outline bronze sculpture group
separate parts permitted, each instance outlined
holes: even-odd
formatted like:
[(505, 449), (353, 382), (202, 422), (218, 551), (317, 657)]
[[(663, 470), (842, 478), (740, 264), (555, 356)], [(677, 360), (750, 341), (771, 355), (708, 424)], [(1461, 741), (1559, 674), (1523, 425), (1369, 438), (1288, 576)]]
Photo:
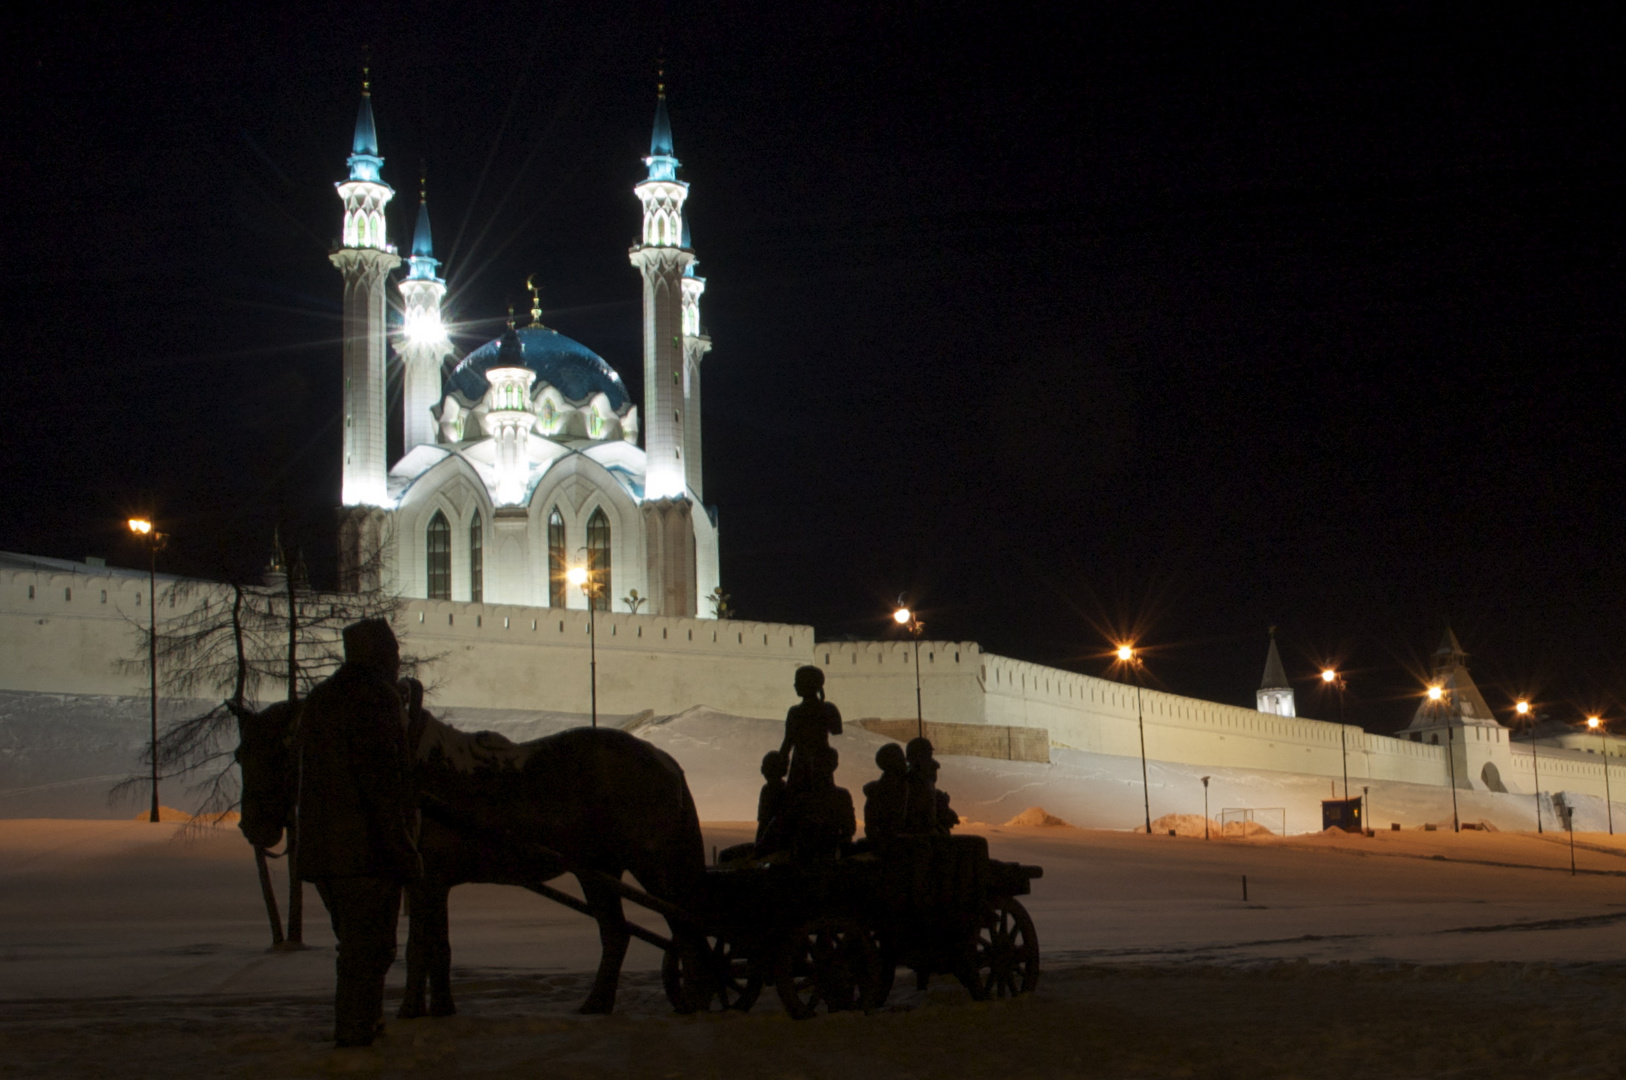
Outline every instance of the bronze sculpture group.
[(781, 749), (768, 752), (761, 761), (764, 783), (759, 796), (755, 842), (727, 849), (722, 861), (790, 859), (802, 863), (884, 849), (900, 835), (947, 835), (958, 821), (946, 794), (935, 787), (938, 768), (929, 739), (917, 736), (905, 747), (890, 741), (875, 754), (881, 777), (865, 786), (864, 840), (854, 842), (858, 822), (850, 793), (834, 783), (840, 756), (827, 739), (842, 732), (841, 714), (823, 695), (823, 672), (815, 666), (804, 666), (795, 673), (795, 688), (802, 701), (788, 711)]
[[(457, 883), (492, 882), (523, 886), (596, 918), (603, 954), (583, 1012), (611, 1011), (628, 940), (634, 935), (663, 948), (665, 988), (675, 1008), (749, 1007), (765, 979), (773, 979), (790, 1013), (877, 1006), (885, 998), (894, 965), (955, 973), (975, 996), (1026, 991), (1037, 981), (1038, 956), (1031, 923), (1014, 899), (1040, 870), (990, 861), (982, 838), (948, 836), (958, 819), (936, 785), (938, 767), (927, 739), (885, 744), (876, 755), (881, 777), (865, 786), (865, 837), (857, 842), (853, 798), (835, 783), (840, 713), (823, 698), (821, 670), (801, 667), (781, 749), (764, 755), (756, 837), (707, 868), (696, 809), (677, 761), (641, 739), (615, 729), (580, 728), (518, 745), (497, 734), (460, 732), (427, 713), (416, 680), (398, 680), (398, 647), (387, 621), (370, 619), (345, 630), (346, 663), (299, 706), (280, 705), (241, 717), (242, 831), (253, 844), (269, 848), (297, 820), (300, 878), (313, 882), (329, 911), (336, 939), (335, 1043), (366, 1046), (382, 1028), (383, 981), (396, 955), (395, 927), (404, 889), (411, 913), (402, 1017), (452, 1014), (447, 894)], [(665, 917), (670, 938), (626, 920), (623, 899)], [(583, 901), (545, 883), (567, 872), (579, 879)]]

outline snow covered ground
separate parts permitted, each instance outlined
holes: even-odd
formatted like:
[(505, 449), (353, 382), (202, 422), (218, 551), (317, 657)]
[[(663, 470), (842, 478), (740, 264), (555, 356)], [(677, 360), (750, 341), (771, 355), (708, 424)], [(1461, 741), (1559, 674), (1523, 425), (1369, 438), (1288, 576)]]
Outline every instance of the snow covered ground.
[[(115, 780), (135, 771), (149, 731), (146, 700), (0, 692), (0, 817), (106, 818), (136, 811), (134, 802), (110, 807), (106, 792)], [(1009, 762), (945, 756), (940, 781), (963, 818), (999, 824), (1036, 805), (1076, 826), (1133, 830), (1144, 822), (1140, 760), (1053, 747), (1051, 763)], [(604, 724), (627, 725), (683, 763), (703, 819), (744, 820), (754, 816), (760, 758), (780, 744), (782, 721), (731, 717), (700, 706), (675, 716), (603, 717)], [(1151, 815), (1203, 813), (1202, 775), (1210, 776), (1208, 814), (1217, 820), (1226, 808), (1253, 808), (1263, 821), (1283, 820), (1288, 834), (1320, 830), (1320, 800), (1342, 794), (1342, 787), (1323, 778), (1268, 771), (1189, 766), (1152, 761), (1147, 767)], [(1409, 829), (1433, 822), (1448, 827), (1453, 814), (1450, 788), (1379, 782), (1369, 790), (1370, 823), (1381, 829), (1396, 821)], [(538, 711), (447, 709), (443, 718), (468, 730), (496, 730), (520, 742), (587, 722), (586, 716)], [(1458, 791), (1460, 820), (1512, 831), (1535, 827), (1535, 799), (1528, 795)], [(842, 754), (838, 780), (858, 797), (863, 784), (877, 775), (872, 756), (885, 739), (850, 725), (833, 743)], [(1607, 824), (1602, 799), (1576, 795), (1578, 830), (1599, 831)], [(186, 809), (185, 787), (178, 781), (164, 788), (164, 802)], [(164, 717), (188, 715), (186, 703), (165, 703)], [(1553, 828), (1550, 804), (1543, 814), (1546, 827)], [(1626, 827), (1625, 803), (1616, 808)]]
[[(1573, 877), (1567, 836), (1514, 831), (1530, 822), (1529, 797), (1462, 794), (1462, 817), (1502, 829), (1455, 834), (1414, 827), (1450, 818), (1450, 792), (1389, 785), (1373, 792), (1374, 820), (1410, 826), (1365, 837), (1313, 833), (1235, 841), (1134, 834), (1142, 813), (1138, 761), (1058, 751), (1052, 765), (946, 758), (941, 782), (997, 857), (1045, 866), (1030, 901), (1048, 973), (1033, 999), (975, 1005), (948, 979), (920, 994), (902, 978), (885, 1014), (787, 1022), (770, 992), (749, 1016), (671, 1017), (659, 990), (656, 950), (634, 942), (616, 1017), (576, 1017), (598, 949), (590, 921), (520, 890), (470, 885), (452, 893), (452, 940), (460, 1017), (398, 1024), (373, 1051), (336, 1054), (327, 1048), (333, 953), (324, 910), (308, 890), (306, 952), (266, 953), (269, 933), (248, 848), (232, 827), (207, 832), (134, 821), (11, 817), (0, 831), (0, 1076), (322, 1075), (346, 1069), (388, 1075), (929, 1077), (1132, 1076), (1618, 1076), (1626, 1039), (1618, 1017), (1626, 954), (1626, 842), (1591, 830), (1578, 835)], [(647, 718), (636, 730), (682, 760), (707, 824), (707, 844), (727, 846), (748, 834), (761, 753), (777, 745), (781, 725), (695, 710), (674, 718)], [(1285, 806), (1290, 831), (1314, 827), (1324, 780), (1212, 770), (1211, 808)], [(83, 706), (101, 720), (57, 725), (56, 746), (106, 748), (93, 765), (112, 772), (131, 717)], [(1152, 764), (1152, 815), (1203, 811), (1196, 770)], [(454, 712), (452, 721), (530, 738), (578, 722), (564, 715)], [(843, 785), (858, 791), (880, 737), (853, 730), (839, 738)], [(1031, 806), (1090, 829), (1000, 825)], [(6, 815), (41, 805), (39, 793), (0, 801)], [(26, 758), (37, 780), (52, 757)]]

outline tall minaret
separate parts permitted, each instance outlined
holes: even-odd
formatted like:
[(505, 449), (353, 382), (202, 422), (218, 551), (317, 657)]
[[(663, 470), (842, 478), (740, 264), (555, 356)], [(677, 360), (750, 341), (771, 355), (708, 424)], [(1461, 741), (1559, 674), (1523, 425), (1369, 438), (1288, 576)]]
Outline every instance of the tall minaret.
[(1266, 662), (1261, 684), (1256, 696), (1258, 711), (1291, 718), (1296, 715), (1295, 696), (1282, 664), (1275, 638), (1275, 626), (1270, 628), (1270, 639)]
[(399, 284), (404, 309), (403, 330), (397, 349), (403, 361), (404, 450), (409, 451), (417, 445), (436, 443), (436, 424), (430, 410), (440, 399), (442, 363), (451, 346), (443, 323), (441, 306), (445, 291), (445, 281), (435, 275), (440, 262), (434, 258), (425, 189), (421, 188), (419, 209), (409, 260), (409, 274)]
[(387, 274), (402, 261), (386, 240), (384, 208), (394, 192), (379, 176), (381, 165), (366, 73), (346, 181), (335, 185), (344, 204), (342, 246), (329, 257), (344, 276), (343, 339), (344, 404), (342, 501), (345, 507), (387, 505), (386, 469), (386, 296)]
[[(689, 485), (685, 440), (687, 402), (683, 380), (685, 365), (685, 272), (694, 261), (693, 253), (683, 246), (683, 208), (688, 185), (678, 180), (663, 83), (659, 92), (646, 179), (634, 188), (643, 208), (642, 242), (630, 250), (630, 261), (641, 270), (644, 284), (644, 439), (646, 455), (645, 499), (658, 499), (684, 496)], [(692, 474), (698, 478), (698, 461)]]
[[(702, 333), (699, 301), (705, 289), (705, 279), (695, 275), (698, 259), (692, 259), (685, 268), (682, 280), (682, 307), (684, 363), (682, 381), (682, 414), (685, 421), (682, 432), (686, 483), (696, 500), (703, 502), (701, 419), (701, 360), (711, 347), (711, 339)], [(682, 248), (693, 253), (689, 222), (685, 217), (682, 232)]]

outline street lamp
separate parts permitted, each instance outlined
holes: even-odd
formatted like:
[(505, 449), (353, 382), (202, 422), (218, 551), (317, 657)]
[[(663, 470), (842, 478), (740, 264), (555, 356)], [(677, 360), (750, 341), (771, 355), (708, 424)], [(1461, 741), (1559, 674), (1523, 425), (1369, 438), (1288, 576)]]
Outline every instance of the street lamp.
[(1527, 718), (1530, 726), (1532, 761), (1534, 779), (1536, 820), (1538, 835), (1543, 832), (1541, 813), (1541, 795), (1539, 785), (1539, 769), (1536, 736), (1535, 732), (1536, 718), (1532, 711), (1529, 701), (1520, 698), (1515, 704), (1515, 713), (1522, 718)]
[[(1141, 687), (1138, 679), (1135, 684), (1137, 701), (1137, 719), (1143, 780), (1143, 799), (1146, 831), (1149, 837), (1151, 833), (1151, 822), (1149, 808), (1149, 786), (1144, 731), (1144, 718)], [(1143, 669), (1143, 665), (1131, 643), (1119, 644), (1116, 650), (1116, 657), (1119, 663), (1136, 670)]]
[(1205, 840), (1210, 840), (1209, 829), (1209, 787), (1211, 776), (1202, 776), (1201, 780), (1204, 790), (1204, 804)]
[[(1452, 745), (1452, 731), (1448, 716), (1446, 722), (1448, 763), (1450, 774), (1453, 809), (1453, 833), (1460, 833), (1460, 824), (1454, 766), (1454, 753)], [(1428, 687), (1427, 694), (1428, 700), (1438, 708), (1444, 707), (1446, 694), (1442, 686), (1434, 684)]]
[(924, 629), (924, 623), (918, 618), (918, 614), (903, 604), (900, 595), (899, 604), (892, 617), (895, 623), (906, 630), (913, 636), (914, 642), (913, 654), (915, 675), (917, 703), (917, 736), (924, 738), (921, 678), (919, 659), (919, 649), (920, 639)]
[(149, 628), (150, 712), (151, 800), (149, 822), (159, 823), (159, 785), (156, 642), (157, 638), (156, 613), (156, 554), (167, 544), (167, 534), (156, 531), (151, 520), (142, 518), (130, 518), (127, 523), (129, 529), (149, 550)]
[(1610, 782), (1608, 756), (1608, 750), (1605, 726), (1599, 716), (1594, 715), (1587, 718), (1587, 726), (1598, 733), (1600, 740), (1600, 747), (1603, 754), (1603, 767), (1606, 790), (1606, 807), (1609, 835), (1613, 836), (1612, 819), (1612, 797), (1610, 791)]
[(587, 601), (589, 617), (590, 658), (590, 695), (591, 725), (596, 729), (596, 656), (595, 595), (592, 576), (586, 566), (579, 564), (570, 567), (566, 573), (567, 582), (580, 588)]
[(1345, 802), (1349, 800), (1347, 757), (1347, 740), (1345, 720), (1344, 698), (1346, 683), (1336, 670), (1332, 668), (1322, 669), (1321, 676), (1324, 685), (1336, 689), (1339, 701), (1341, 754), (1343, 774), (1343, 795)]

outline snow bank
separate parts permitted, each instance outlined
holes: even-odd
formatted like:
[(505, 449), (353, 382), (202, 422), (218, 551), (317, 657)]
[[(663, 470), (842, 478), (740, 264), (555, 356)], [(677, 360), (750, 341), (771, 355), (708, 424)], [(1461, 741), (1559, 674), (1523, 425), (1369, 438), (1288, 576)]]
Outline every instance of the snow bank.
[(1008, 827), (1072, 827), (1069, 823), (1037, 806), (1028, 808), (1003, 824)]
[[(1205, 815), (1212, 834), (1226, 810), (1280, 808), (1289, 835), (1321, 831), (1321, 800), (1331, 795), (1326, 778), (1259, 770), (1147, 762), (1145, 796), (1139, 759), (1054, 747), (1049, 764), (942, 755), (939, 783), (964, 821), (1010, 822), (1033, 809), (1079, 828), (1133, 830), (1144, 825), (1144, 797), (1149, 796), (1152, 814), (1182, 835), (1200, 835)], [(110, 810), (106, 793), (115, 782), (141, 770), (139, 756), (147, 741), (146, 699), (2, 692), (0, 696), (0, 817), (108, 818), (126, 816), (138, 807), (140, 797)], [(626, 729), (669, 752), (683, 765), (703, 821), (749, 821), (755, 817), (762, 754), (779, 747), (784, 730), (780, 721), (735, 717), (701, 705), (673, 715), (600, 716), (600, 724)], [(1453, 814), (1450, 788), (1380, 782), (1369, 784), (1368, 826), (1383, 832), (1394, 821), (1409, 829), (1430, 822), (1449, 830)], [(464, 730), (493, 730), (520, 742), (583, 724), (587, 716), (542, 710), (455, 709), (436, 712)], [(1536, 801), (1531, 795), (1458, 790), (1459, 818), (1509, 832), (1534, 830)], [(888, 739), (851, 725), (831, 742), (841, 755), (837, 782), (849, 790), (861, 815), (863, 784), (878, 776), (873, 755)], [(1577, 830), (1602, 832), (1606, 826), (1606, 807), (1598, 797), (1560, 793), (1574, 805)], [(161, 706), (166, 720), (197, 714), (206, 703), (169, 702)], [(186, 809), (185, 786), (172, 780), (160, 788), (164, 800)], [(1543, 823), (1548, 831), (1561, 830), (1550, 800), (1543, 800)], [(1263, 813), (1244, 835), (1258, 835), (1279, 816)], [(1244, 834), (1235, 822), (1222, 835)], [(1202, 777), (1211, 778), (1206, 804)], [(1352, 782), (1351, 796), (1363, 789)]]

